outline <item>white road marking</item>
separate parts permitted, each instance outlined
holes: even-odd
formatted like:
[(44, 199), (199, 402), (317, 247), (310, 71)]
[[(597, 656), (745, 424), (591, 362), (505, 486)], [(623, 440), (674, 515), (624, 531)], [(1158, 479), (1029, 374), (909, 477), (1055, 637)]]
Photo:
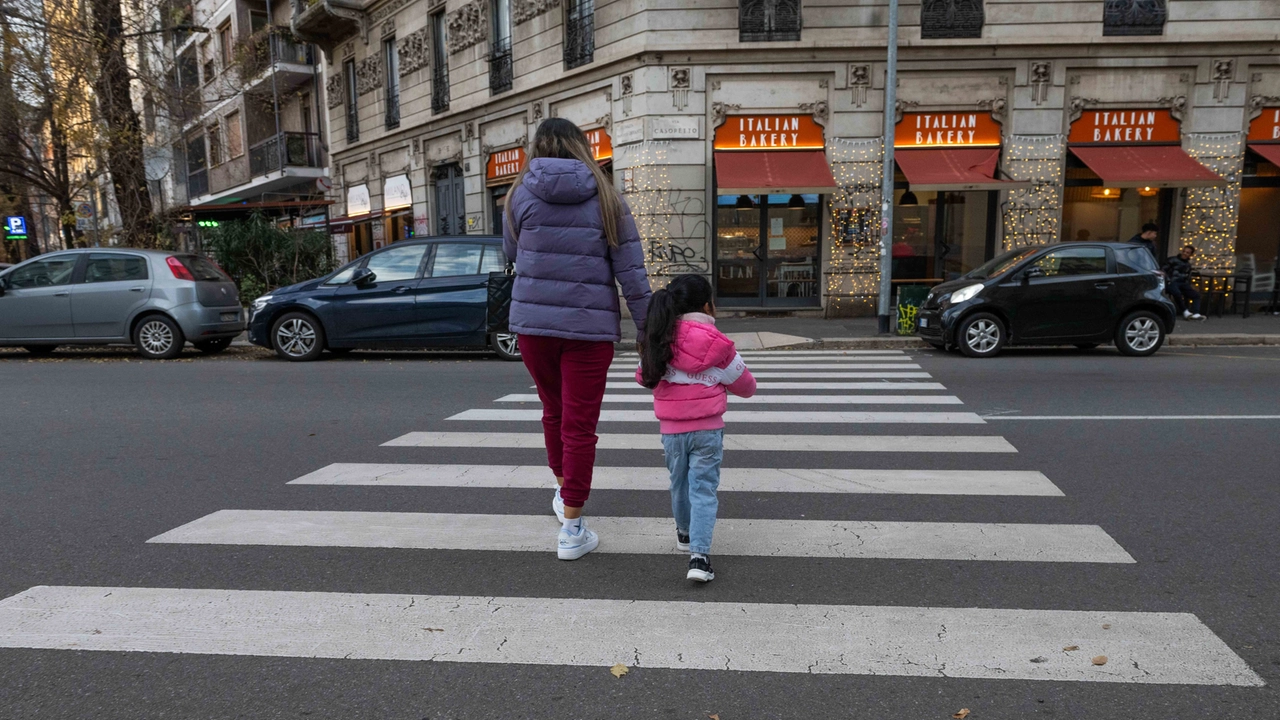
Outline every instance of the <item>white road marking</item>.
[[(786, 405), (853, 404), (906, 405), (941, 404), (954, 405), (964, 404), (957, 396), (929, 395), (758, 395), (747, 398), (728, 395), (729, 404), (781, 404)], [(606, 394), (603, 398), (603, 403), (651, 403), (653, 399), (650, 392), (632, 394)], [(540, 402), (538, 394), (511, 394), (496, 399), (495, 402)]]
[[(1042, 473), (1034, 471), (917, 470), (883, 469), (828, 469), (722, 468), (719, 492), (867, 494), (982, 495), (1060, 497), (1064, 494)], [(291, 481), (291, 485), (552, 489), (551, 479), (546, 466), (334, 463)], [(666, 492), (669, 488), (668, 470), (661, 467), (610, 467), (596, 466), (592, 490), (633, 490)]]
[[(886, 380), (875, 382), (791, 382), (765, 381), (757, 383), (757, 390), (879, 390), (902, 391), (941, 391), (947, 389), (943, 384), (933, 382), (895, 381)], [(623, 389), (644, 390), (644, 388), (634, 381), (628, 382), (606, 382), (606, 389)]]
[[(215, 655), (557, 665), (605, 669), (618, 662), (638, 668), (1062, 681), (1118, 683), (1264, 686), (1263, 680), (1194, 614), (1175, 613), (652, 601), (551, 598), (506, 598), (244, 590), (38, 586), (0, 602), (0, 647), (87, 651), (158, 652)], [(1105, 667), (1090, 664), (1095, 655), (1109, 656)], [(1082, 648), (1069, 654), (1060, 649), (1069, 642)], [(571, 623), (571, 634), (548, 631)]]
[[(748, 359), (747, 364), (753, 371), (758, 368), (769, 370), (852, 370), (875, 369), (918, 369), (920, 365), (909, 362), (911, 358), (900, 358), (901, 362), (823, 362), (807, 363), (785, 362), (760, 362)], [(614, 363), (609, 369), (616, 371), (629, 371), (634, 372), (638, 364), (634, 363)], [(881, 361), (885, 358), (876, 358)]]
[[(881, 378), (931, 378), (930, 374), (926, 372), (901, 372), (874, 370), (865, 372), (861, 371), (835, 372), (809, 372), (781, 371), (775, 372), (766, 370), (758, 372), (752, 371), (753, 376), (758, 379), (777, 379), (781, 378), (802, 379)], [(611, 372), (606, 375), (610, 378), (634, 378), (634, 371), (628, 372)], [(918, 365), (902, 365), (890, 367), (909, 368), (918, 368)]]
[[(894, 356), (906, 354), (904, 350), (880, 349), (869, 349), (867, 350), (795, 350), (779, 351), (757, 350), (744, 350), (739, 352), (743, 357), (788, 358), (819, 357), (817, 358), (863, 356)], [(639, 358), (638, 354), (634, 352), (617, 353), (616, 357), (623, 358)]]
[(1280, 420), (1280, 415), (1111, 415), (1041, 416), (993, 415), (984, 417), (988, 420), (996, 420), (1077, 421), (1085, 420), (1092, 421), (1127, 421), (1136, 420), (1140, 421), (1157, 420)]
[[(846, 558), (1099, 563), (1135, 563), (1134, 559), (1097, 525), (742, 519), (718, 518), (713, 549), (715, 556)], [(551, 553), (558, 528), (554, 516), (542, 515), (277, 510), (221, 510), (149, 539), (148, 543), (426, 549)], [(676, 554), (673, 523), (667, 517), (592, 517), (587, 522), (602, 537), (598, 553), (645, 554)]]
[[(849, 452), (970, 453), (1017, 453), (1016, 449), (1001, 436), (992, 436), (804, 435), (734, 434), (725, 434), (724, 446), (727, 451)], [(384, 443), (383, 447), (436, 447), (545, 449), (543, 433), (453, 432), (410, 432)], [(661, 437), (656, 433), (602, 434), (598, 436), (597, 448), (603, 450), (662, 450)]]
[[(724, 414), (725, 423), (818, 424), (825, 423), (848, 424), (984, 424), (983, 419), (974, 412), (923, 412), (782, 411), (730, 410)], [(542, 409), (502, 409), (470, 409), (446, 418), (455, 421), (514, 421), (537, 422), (542, 420)], [(601, 410), (599, 422), (658, 422), (652, 410)]]

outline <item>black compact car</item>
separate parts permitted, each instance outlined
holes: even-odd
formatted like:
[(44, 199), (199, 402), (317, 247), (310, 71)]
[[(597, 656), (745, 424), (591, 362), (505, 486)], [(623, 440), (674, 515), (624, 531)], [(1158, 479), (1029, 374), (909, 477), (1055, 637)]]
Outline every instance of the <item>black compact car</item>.
[(1175, 305), (1163, 295), (1165, 280), (1148, 249), (1129, 243), (1071, 243), (1010, 250), (958, 279), (939, 284), (929, 294), (918, 312), (918, 335), (937, 348), (954, 348), (971, 357), (993, 357), (1006, 345), (1072, 345), (1089, 349), (1111, 341), (1125, 355), (1144, 356), (1155, 354), (1175, 325)]
[(407, 349), (453, 347), (489, 347), (505, 360), (520, 360), (515, 334), (488, 332), (489, 273), (507, 268), (500, 237), (467, 235), (401, 241), (368, 254), (321, 278), (278, 289), (253, 301), (248, 337), (253, 344), (274, 349), (280, 357), (293, 361), (316, 360), (324, 350), (339, 352), (355, 349)]

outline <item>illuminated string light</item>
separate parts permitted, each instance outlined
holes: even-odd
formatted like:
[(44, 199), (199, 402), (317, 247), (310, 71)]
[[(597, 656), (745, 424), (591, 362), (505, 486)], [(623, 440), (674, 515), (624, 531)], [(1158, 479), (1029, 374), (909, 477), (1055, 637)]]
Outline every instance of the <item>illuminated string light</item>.
[[(1209, 273), (1231, 273), (1235, 268), (1235, 246), (1240, 199), (1244, 149), (1243, 133), (1236, 132), (1220, 134), (1187, 134), (1185, 149), (1190, 156), (1225, 179), (1226, 185), (1195, 188), (1187, 188), (1180, 220), (1181, 244), (1190, 244), (1197, 249), (1195, 260), (1196, 270)], [(1222, 290), (1228, 279), (1201, 279), (1204, 289)]]
[[(655, 288), (664, 286), (670, 279), (671, 272), (667, 260), (660, 256), (672, 242), (671, 229), (671, 195), (676, 192), (671, 186), (668, 161), (671, 143), (667, 141), (646, 141), (628, 148), (627, 155), (631, 161), (629, 181), (624, 170), (623, 191), (630, 206), (645, 250), (646, 269)], [(697, 238), (678, 238), (680, 243), (690, 243)]]
[(1003, 246), (1005, 250), (1028, 246), (1039, 246), (1055, 242), (1059, 239), (1065, 165), (1065, 139), (1063, 135), (1034, 136), (1012, 135), (1004, 148), (1003, 170), (1013, 179), (1032, 182), (1031, 187), (1010, 190), (1002, 206)]
[(830, 217), (829, 228), (826, 315), (831, 316), (869, 314), (874, 311), (880, 280), (879, 262), (880, 258), (881, 193), (883, 166), (883, 144), (880, 139), (858, 140), (834, 138), (827, 147), (827, 155), (837, 186), (828, 203)]

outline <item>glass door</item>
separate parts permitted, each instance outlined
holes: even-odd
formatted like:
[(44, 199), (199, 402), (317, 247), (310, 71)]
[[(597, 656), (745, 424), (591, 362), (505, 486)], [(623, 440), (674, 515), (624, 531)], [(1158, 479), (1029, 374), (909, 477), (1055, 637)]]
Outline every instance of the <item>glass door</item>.
[(816, 194), (718, 196), (717, 201), (716, 286), (718, 303), (727, 306), (818, 306), (820, 302), (820, 272), (821, 196)]

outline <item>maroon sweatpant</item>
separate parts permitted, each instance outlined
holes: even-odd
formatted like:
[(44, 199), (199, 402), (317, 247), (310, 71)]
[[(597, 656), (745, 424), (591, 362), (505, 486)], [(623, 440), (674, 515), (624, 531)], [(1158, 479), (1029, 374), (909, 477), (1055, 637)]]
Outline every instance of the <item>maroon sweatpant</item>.
[(567, 507), (583, 507), (590, 492), (597, 440), (596, 431), (609, 368), (613, 358), (614, 346), (612, 342), (575, 340), (520, 334), (518, 344), (525, 364), (535, 382), (543, 408), (543, 426), (549, 466), (556, 476), (565, 478), (560, 494)]

